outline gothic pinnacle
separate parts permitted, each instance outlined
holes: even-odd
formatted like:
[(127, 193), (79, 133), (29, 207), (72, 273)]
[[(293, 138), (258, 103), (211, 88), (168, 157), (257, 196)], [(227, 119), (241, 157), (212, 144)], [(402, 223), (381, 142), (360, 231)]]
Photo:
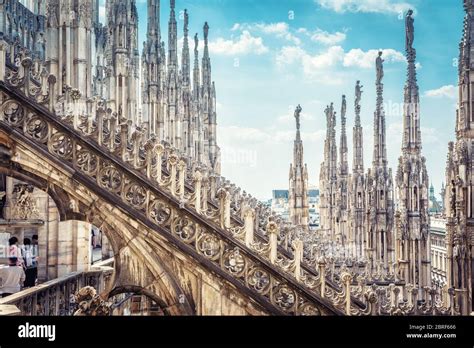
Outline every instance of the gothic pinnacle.
[(353, 133), (353, 170), (358, 173), (363, 172), (363, 131), (362, 131), (360, 114), (361, 108), (360, 104), (362, 93), (363, 93), (362, 88), (363, 86), (359, 83), (361, 82), (357, 80), (355, 88), (355, 99), (354, 103), (355, 109), (355, 121)]
[(377, 95), (376, 104), (376, 110), (374, 114), (374, 152), (373, 161), (374, 165), (386, 165), (386, 161), (385, 120), (385, 115), (383, 109), (383, 85), (382, 80), (384, 76), (383, 65), (384, 60), (382, 57), (383, 52), (379, 50), (378, 56), (376, 59), (376, 91)]
[(148, 0), (148, 20), (147, 33), (147, 37), (156, 37), (157, 42), (159, 43), (160, 41), (160, 0)]
[(405, 21), (406, 43), (406, 57), (408, 62), (407, 71), (407, 77), (404, 94), (404, 116), (403, 120), (404, 128), (402, 149), (409, 149), (407, 148), (418, 150), (421, 148), (421, 144), (419, 124), (419, 95), (416, 74), (416, 67), (415, 63), (416, 57), (416, 51), (413, 47), (414, 37), (414, 19), (412, 18), (413, 10), (408, 10)]
[(340, 170), (342, 175), (347, 175), (348, 166), (347, 161), (347, 153), (348, 151), (347, 146), (346, 123), (346, 107), (347, 109), (346, 100), (346, 96), (342, 94), (341, 117), (341, 125), (340, 148)]

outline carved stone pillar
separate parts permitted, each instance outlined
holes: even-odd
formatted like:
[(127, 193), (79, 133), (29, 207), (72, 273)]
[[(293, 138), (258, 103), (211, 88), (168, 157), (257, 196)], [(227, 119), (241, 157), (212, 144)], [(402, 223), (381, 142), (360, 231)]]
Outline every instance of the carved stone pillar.
[(277, 258), (277, 254), (278, 242), (277, 243), (279, 232), (279, 228), (278, 226), (275, 222), (271, 221), (267, 224), (267, 233), (269, 234), (270, 252), (270, 262), (274, 264), (276, 262)]
[[(0, 81), (4, 81), (6, 73), (6, 54), (8, 46), (7, 42), (3, 39), (3, 34), (0, 38)], [(4, 14), (0, 14), (1, 17)]]
[(294, 251), (295, 271), (295, 277), (297, 281), (300, 281), (301, 275), (301, 264), (303, 257), (303, 241), (298, 239), (294, 241)]
[(318, 265), (320, 277), (320, 283), (321, 287), (320, 289), (321, 293), (321, 297), (325, 298), (325, 294), (326, 276), (326, 263), (324, 259), (323, 258), (318, 261)]
[(110, 244), (108, 240), (108, 239), (102, 231), (102, 242), (101, 247), (102, 255), (102, 259), (107, 259), (113, 256), (113, 252)]
[(255, 213), (253, 209), (248, 207), (244, 213), (244, 218), (245, 238), (245, 243), (247, 247), (251, 247), (250, 246), (253, 241), (254, 235), (254, 225)]
[(72, 220), (58, 222), (58, 278), (71, 272), (80, 271), (85, 271), (89, 270), (91, 261), (91, 224), (86, 222), (74, 220)]
[(202, 199), (201, 194), (201, 190), (203, 177), (200, 171), (196, 170), (193, 177), (194, 178), (195, 186), (195, 209), (198, 214), (202, 213), (201, 212), (201, 201)]
[(38, 279), (41, 281), (57, 278), (58, 240), (58, 232), (59, 214), (56, 206), (53, 200), (48, 196), (46, 207), (45, 206), (46, 214), (44, 224), (38, 230)]

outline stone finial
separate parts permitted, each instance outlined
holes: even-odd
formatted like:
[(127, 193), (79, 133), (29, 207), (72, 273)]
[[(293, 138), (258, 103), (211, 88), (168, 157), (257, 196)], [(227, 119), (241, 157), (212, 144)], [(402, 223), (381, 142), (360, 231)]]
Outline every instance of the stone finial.
[(278, 238), (279, 232), (279, 228), (276, 222), (272, 221), (269, 221), (266, 226), (266, 230), (269, 235), (270, 249), (270, 262), (275, 263), (277, 259)]

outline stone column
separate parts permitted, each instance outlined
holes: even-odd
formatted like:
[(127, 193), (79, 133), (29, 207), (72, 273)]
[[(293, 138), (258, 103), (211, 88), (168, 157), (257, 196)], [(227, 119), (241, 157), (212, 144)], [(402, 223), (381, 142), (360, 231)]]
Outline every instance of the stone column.
[(85, 271), (89, 270), (91, 261), (91, 224), (86, 222), (73, 220), (59, 222), (58, 227), (58, 277), (63, 276), (71, 272), (80, 271)]
[(5, 2), (3, 1), (1, 2), (0, 3), (0, 32), (5, 33), (6, 33), (6, 17), (5, 6)]
[[(6, 70), (6, 54), (8, 46), (7, 42), (3, 39), (3, 36), (0, 36), (0, 81), (4, 81), (5, 80)], [(2, 18), (3, 14), (0, 14), (0, 19)], [(0, 30), (1, 28), (2, 22), (1, 24), (0, 22)], [(0, 5), (0, 8), (4, 6)]]
[(76, 79), (76, 83), (75, 87), (78, 88), (82, 95), (87, 99), (87, 88), (88, 90), (87, 81), (88, 81), (87, 74), (87, 54), (86, 50), (87, 44), (87, 32), (85, 27), (79, 26), (77, 29), (77, 35), (76, 37), (78, 41), (76, 44), (78, 48), (77, 53), (76, 59), (74, 59), (73, 63), (76, 67), (75, 71), (78, 75), (73, 77)]
[[(65, 64), (66, 72), (66, 80), (62, 83), (72, 87), (73, 70), (72, 59), (72, 54), (71, 50), (67, 49), (66, 49), (64, 55), (65, 53), (66, 59), (66, 66)], [(66, 48), (70, 47), (74, 47), (72, 46), (71, 37), (71, 29), (69, 25), (66, 28), (65, 34), (66, 36), (65, 40), (66, 44)]]
[(106, 235), (105, 235), (103, 231), (102, 232), (102, 242), (101, 247), (102, 255), (102, 259), (107, 259), (113, 256), (113, 252), (111, 252), (111, 246)]
[(46, 215), (44, 221), (44, 225), (38, 229), (38, 278), (40, 281), (44, 281), (56, 278), (58, 275), (57, 264), (58, 256), (57, 258), (58, 250), (58, 230), (59, 214), (56, 206), (53, 200), (48, 196), (46, 207)]
[(14, 179), (11, 177), (7, 176), (6, 179), (6, 198), (5, 202), (4, 215), (6, 219), (11, 219), (13, 218), (12, 214), (13, 212), (12, 201), (13, 195), (12, 195), (14, 183)]

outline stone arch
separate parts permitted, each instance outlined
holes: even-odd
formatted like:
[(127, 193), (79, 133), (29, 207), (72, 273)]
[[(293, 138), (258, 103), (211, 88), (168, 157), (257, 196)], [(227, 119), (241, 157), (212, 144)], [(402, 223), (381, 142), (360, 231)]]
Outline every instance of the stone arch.
[(138, 295), (143, 295), (157, 303), (160, 308), (163, 312), (165, 316), (171, 315), (167, 307), (168, 306), (166, 302), (154, 293), (151, 291), (139, 286), (129, 285), (123, 285), (121, 286), (117, 286), (112, 289), (107, 295), (107, 299), (110, 299), (115, 296), (120, 294), (127, 293), (132, 293)]
[[(156, 244), (147, 239), (149, 232), (145, 233), (125, 220), (109, 213), (113, 208), (104, 209), (106, 205), (96, 205), (90, 212), (85, 214), (88, 222), (100, 227), (106, 235), (114, 251), (115, 269), (114, 279), (112, 283), (114, 288), (127, 287), (139, 287), (160, 297), (166, 304), (166, 308), (171, 315), (194, 315), (196, 311), (192, 298), (188, 296), (173, 274), (173, 261), (166, 262), (163, 256), (158, 253)], [(185, 295), (185, 302), (181, 303), (180, 298)], [(146, 264), (150, 268), (147, 270), (142, 267)]]
[(74, 212), (69, 206), (69, 197), (66, 191), (59, 186), (51, 183), (36, 174), (27, 172), (20, 167), (13, 166), (7, 167), (0, 165), (0, 174), (5, 175), (24, 182), (30, 184), (36, 188), (41, 190), (48, 194), (54, 202), (58, 210), (60, 221), (64, 221), (73, 219), (78, 220), (83, 220), (79, 213)]
[[(168, 262), (162, 259), (147, 241), (147, 237), (152, 231), (148, 228), (138, 223), (118, 208), (107, 202), (88, 190), (74, 179), (74, 174), (54, 165), (36, 153), (30, 151), (19, 144), (14, 144), (4, 132), (0, 131), (0, 173), (4, 174), (31, 184), (35, 187), (48, 193), (57, 205), (63, 220), (77, 220), (87, 222), (103, 229), (113, 249), (115, 272), (111, 287), (126, 286), (135, 286), (143, 288), (148, 292), (154, 293), (165, 302), (167, 311), (172, 315), (192, 315), (196, 313), (191, 297), (183, 291), (182, 287), (175, 278)], [(74, 200), (79, 203), (75, 209), (71, 209), (69, 205), (70, 200)], [(185, 300), (180, 302), (181, 296), (185, 294)]]

